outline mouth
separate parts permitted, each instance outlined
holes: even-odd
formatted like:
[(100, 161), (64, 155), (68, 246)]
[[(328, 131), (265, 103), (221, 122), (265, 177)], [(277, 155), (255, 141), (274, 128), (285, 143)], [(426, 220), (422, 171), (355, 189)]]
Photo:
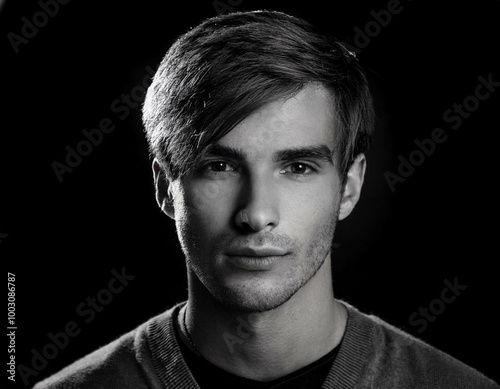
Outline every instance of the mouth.
[(270, 270), (278, 263), (289, 255), (289, 253), (283, 249), (271, 247), (262, 248), (242, 247), (237, 248), (233, 248), (226, 253), (229, 263), (233, 266), (243, 270), (260, 271)]
[(257, 257), (255, 258), (262, 257), (279, 256), (283, 256), (287, 254), (287, 251), (281, 248), (271, 247), (257, 247), (243, 246), (241, 247), (234, 247), (227, 250), (227, 255), (232, 256)]

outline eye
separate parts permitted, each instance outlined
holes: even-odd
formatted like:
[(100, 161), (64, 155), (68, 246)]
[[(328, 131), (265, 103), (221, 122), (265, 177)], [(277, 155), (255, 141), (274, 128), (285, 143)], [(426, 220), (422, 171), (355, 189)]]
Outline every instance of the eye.
[(212, 162), (207, 166), (211, 169), (210, 170), (218, 172), (226, 171), (229, 165), (225, 162), (219, 161), (215, 161), (217, 162)]
[(307, 164), (302, 162), (293, 162), (280, 171), (280, 173), (284, 174), (285, 173), (289, 173), (293, 175), (306, 175), (310, 174), (314, 172), (313, 168)]
[(202, 172), (215, 174), (219, 173), (223, 173), (228, 172), (236, 170), (235, 169), (232, 165), (227, 162), (223, 161), (211, 161), (206, 163), (201, 167), (200, 171)]
[(297, 162), (299, 163), (295, 163), (291, 164), (291, 169), (292, 173), (297, 174), (305, 174), (309, 168), (307, 165)]

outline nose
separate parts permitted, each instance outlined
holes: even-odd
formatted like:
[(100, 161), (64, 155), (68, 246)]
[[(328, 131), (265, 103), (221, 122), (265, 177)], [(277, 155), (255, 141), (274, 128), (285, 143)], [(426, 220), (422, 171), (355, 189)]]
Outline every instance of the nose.
[(240, 229), (249, 230), (256, 232), (274, 229), (279, 223), (278, 200), (278, 192), (272, 177), (255, 176), (251, 177), (249, 176), (242, 187), (240, 194), (241, 201), (235, 219), (236, 224)]

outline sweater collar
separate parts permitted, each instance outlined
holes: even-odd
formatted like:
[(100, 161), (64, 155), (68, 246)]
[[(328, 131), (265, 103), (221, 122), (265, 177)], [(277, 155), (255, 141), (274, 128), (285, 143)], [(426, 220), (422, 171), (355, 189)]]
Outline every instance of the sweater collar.
[[(346, 307), (348, 315), (345, 331), (338, 354), (323, 385), (323, 388), (350, 389), (355, 387), (361, 376), (368, 362), (368, 358), (373, 342), (373, 324), (369, 319), (350, 304), (340, 301)], [(187, 302), (183, 302), (175, 306), (164, 313), (150, 320), (147, 326), (147, 337), (154, 369), (164, 388), (199, 388), (182, 356), (181, 351), (174, 332), (174, 321), (179, 311)]]

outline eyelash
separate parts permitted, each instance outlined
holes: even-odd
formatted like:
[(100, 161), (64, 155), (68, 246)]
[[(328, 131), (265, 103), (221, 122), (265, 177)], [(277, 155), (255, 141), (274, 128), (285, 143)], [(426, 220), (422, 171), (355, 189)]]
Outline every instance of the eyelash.
[[(296, 173), (290, 172), (289, 174), (293, 177), (301, 177), (310, 175), (316, 172), (316, 168), (315, 170), (310, 164), (300, 161), (295, 161), (290, 163), (285, 167), (290, 167), (295, 164), (300, 165), (302, 165), (306, 167), (306, 171), (308, 168), (309, 172), (307, 173)], [(281, 172), (285, 169), (283, 169), (279, 171)]]
[[(208, 172), (210, 175), (217, 176), (225, 174), (229, 173), (227, 172), (229, 171), (217, 171), (209, 170), (208, 167), (215, 164), (219, 163), (223, 163), (229, 166), (232, 166), (232, 164), (228, 162), (224, 161), (214, 160), (206, 163), (201, 166), (199, 170), (202, 173)], [(237, 170), (237, 168), (233, 166), (233, 171)]]
[[(229, 162), (221, 160), (213, 160), (215, 161), (210, 161), (204, 164), (199, 168), (199, 172), (204, 173), (210, 174), (212, 176), (217, 176), (224, 175), (231, 172), (239, 170), (236, 166), (234, 166)], [(308, 163), (301, 161), (295, 161), (288, 164), (282, 169), (280, 171), (281, 174), (285, 174), (284, 170), (288, 167), (294, 166), (294, 164), (303, 165), (310, 171), (306, 173), (298, 173), (288, 172), (289, 175), (294, 178), (298, 178), (310, 175), (318, 171)], [(233, 170), (227, 171), (218, 171), (210, 170), (209, 167), (218, 163), (222, 163), (233, 168)]]

